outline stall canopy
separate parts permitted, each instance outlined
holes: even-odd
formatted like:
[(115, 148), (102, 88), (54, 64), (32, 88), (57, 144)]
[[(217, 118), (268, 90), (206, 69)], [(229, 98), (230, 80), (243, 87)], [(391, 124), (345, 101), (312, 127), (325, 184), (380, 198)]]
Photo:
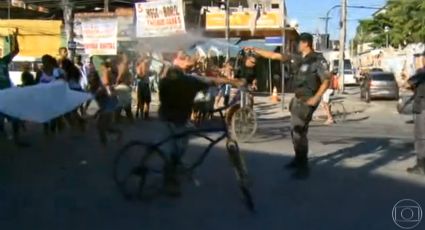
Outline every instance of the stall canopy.
[(217, 38), (213, 39), (210, 39), (196, 43), (191, 48), (188, 52), (193, 53), (199, 51), (203, 52), (208, 55), (208, 51), (212, 51), (215, 54), (225, 55), (227, 48), (229, 48), (230, 56), (236, 56), (242, 47), (255, 47), (271, 51), (273, 51), (277, 48), (274, 46), (266, 45), (266, 44), (264, 39), (255, 39), (241, 40), (238, 38), (230, 38), (229, 43), (224, 39)]
[(9, 35), (13, 33), (19, 27), (19, 34), (18, 39), (20, 46), (20, 56), (41, 56), (47, 54), (56, 55), (57, 53), (58, 47), (60, 47), (61, 21), (55, 20), (44, 21), (38, 20), (0, 20), (0, 36), (4, 37)]

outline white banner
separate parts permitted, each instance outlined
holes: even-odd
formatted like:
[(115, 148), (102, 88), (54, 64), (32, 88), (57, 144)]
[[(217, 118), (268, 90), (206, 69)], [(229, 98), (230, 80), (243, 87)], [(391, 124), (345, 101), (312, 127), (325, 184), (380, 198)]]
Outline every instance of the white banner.
[(104, 17), (100, 17), (98, 18), (87, 19), (82, 21), (82, 33), (85, 53), (91, 55), (117, 55), (117, 34), (118, 26), (117, 19)]
[(40, 123), (46, 122), (73, 110), (92, 98), (92, 94), (70, 90), (68, 84), (62, 81), (57, 81), (49, 84), (40, 84), (33, 86), (18, 88), (11, 88), (0, 90), (0, 113), (2, 113), (21, 120), (30, 121)]
[(159, 1), (137, 3), (135, 4), (137, 20), (137, 37), (160, 37), (173, 35), (177, 34), (181, 34), (186, 32), (184, 18), (182, 0), (157, 0)]

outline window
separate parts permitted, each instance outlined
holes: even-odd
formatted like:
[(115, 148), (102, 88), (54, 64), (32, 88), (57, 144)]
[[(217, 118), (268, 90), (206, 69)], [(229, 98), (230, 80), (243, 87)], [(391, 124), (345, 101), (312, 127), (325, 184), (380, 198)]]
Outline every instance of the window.
[[(350, 60), (349, 59), (345, 59), (344, 62), (344, 69), (346, 70), (350, 70), (352, 69), (352, 65)], [(333, 60), (333, 63), (334, 69), (337, 69), (339, 65), (338, 62), (339, 64), (339, 60)]]
[(377, 75), (372, 75), (372, 80), (377, 81), (395, 81), (395, 78), (393, 74), (375, 74)]

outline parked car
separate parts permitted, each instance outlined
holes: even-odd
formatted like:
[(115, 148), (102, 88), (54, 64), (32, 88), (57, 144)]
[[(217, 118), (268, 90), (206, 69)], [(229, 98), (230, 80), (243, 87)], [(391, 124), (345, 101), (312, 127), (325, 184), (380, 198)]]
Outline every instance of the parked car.
[(397, 100), (399, 99), (399, 89), (394, 74), (390, 72), (370, 72), (366, 74), (366, 75), (360, 86), (361, 89), (360, 94), (361, 99), (363, 99), (368, 102), (375, 98), (385, 98)]

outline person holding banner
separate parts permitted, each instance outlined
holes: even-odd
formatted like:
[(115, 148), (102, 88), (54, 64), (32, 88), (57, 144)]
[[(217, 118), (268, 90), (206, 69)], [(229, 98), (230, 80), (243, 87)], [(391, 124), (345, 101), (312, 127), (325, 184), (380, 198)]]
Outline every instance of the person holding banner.
[[(36, 81), (41, 84), (48, 84), (60, 79), (64, 79), (65, 75), (65, 74), (62, 69), (60, 69), (56, 59), (52, 56), (47, 54), (42, 56), (41, 60), (42, 60), (43, 67), (41, 71), (37, 73)], [(51, 135), (64, 128), (64, 126), (63, 122), (61, 118), (58, 118), (54, 119), (49, 122), (43, 124), (44, 132), (45, 135), (47, 136)]]
[[(0, 59), (0, 90), (6, 89), (12, 87), (11, 81), (10, 79), (8, 66), (12, 61), (15, 56), (19, 53), (19, 45), (17, 35), (18, 37), (18, 29), (16, 29), (12, 36), (10, 40), (11, 48), (11, 52)], [(16, 145), (21, 147), (25, 147), (29, 144), (23, 143), (20, 139), (20, 120), (16, 119), (0, 112), (0, 136), (6, 136), (5, 130), (4, 123), (6, 119), (12, 124), (12, 131), (13, 139)]]

